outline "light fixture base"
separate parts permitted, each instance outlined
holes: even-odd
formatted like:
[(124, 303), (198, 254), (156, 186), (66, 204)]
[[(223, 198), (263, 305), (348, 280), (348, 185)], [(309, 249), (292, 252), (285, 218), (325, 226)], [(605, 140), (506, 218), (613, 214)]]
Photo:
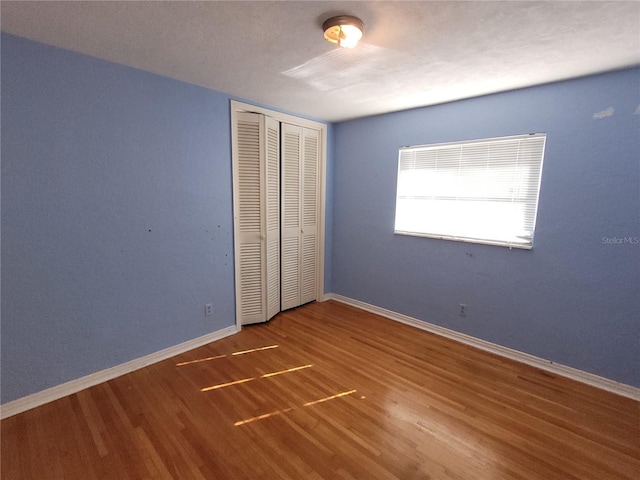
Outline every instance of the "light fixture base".
[(347, 48), (354, 48), (358, 42), (362, 37), (364, 28), (364, 24), (362, 20), (354, 16), (346, 15), (341, 15), (327, 19), (322, 26), (324, 34), (324, 38), (328, 41)]

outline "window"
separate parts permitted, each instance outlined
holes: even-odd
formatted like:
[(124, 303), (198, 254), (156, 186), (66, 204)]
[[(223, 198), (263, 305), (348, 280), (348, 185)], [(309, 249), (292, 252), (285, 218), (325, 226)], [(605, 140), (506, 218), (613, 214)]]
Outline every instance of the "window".
[(531, 249), (535, 224), (546, 134), (529, 134), (516, 136), (401, 148), (399, 154), (395, 228), (395, 233)]

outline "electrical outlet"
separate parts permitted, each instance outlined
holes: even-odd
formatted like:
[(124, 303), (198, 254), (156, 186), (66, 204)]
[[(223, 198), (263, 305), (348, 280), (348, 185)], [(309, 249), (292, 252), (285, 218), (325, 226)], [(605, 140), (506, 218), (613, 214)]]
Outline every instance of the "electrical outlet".
[(463, 317), (466, 316), (467, 312), (467, 305), (465, 304), (460, 304), (459, 307), (459, 315)]
[(210, 302), (209, 304), (205, 304), (205, 316), (209, 316), (213, 315), (213, 306)]

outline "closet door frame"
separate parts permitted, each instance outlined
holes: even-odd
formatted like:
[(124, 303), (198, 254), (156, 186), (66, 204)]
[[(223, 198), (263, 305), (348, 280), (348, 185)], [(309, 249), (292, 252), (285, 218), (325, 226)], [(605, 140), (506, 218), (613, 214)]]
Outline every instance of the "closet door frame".
[(318, 301), (324, 301), (324, 267), (325, 237), (326, 160), (327, 142), (327, 125), (325, 124), (264, 108), (241, 102), (231, 99), (232, 170), (233, 178), (233, 209), (234, 231), (234, 264), (236, 312), (236, 326), (238, 331), (242, 329), (240, 314), (240, 280), (239, 275), (240, 269), (238, 225), (239, 220), (238, 216), (239, 194), (238, 154), (232, 146), (236, 144), (237, 136), (237, 115), (242, 112), (259, 113), (279, 121), (320, 131), (319, 150), (318, 202), (318, 239), (317, 256), (318, 262), (316, 274), (316, 297)]

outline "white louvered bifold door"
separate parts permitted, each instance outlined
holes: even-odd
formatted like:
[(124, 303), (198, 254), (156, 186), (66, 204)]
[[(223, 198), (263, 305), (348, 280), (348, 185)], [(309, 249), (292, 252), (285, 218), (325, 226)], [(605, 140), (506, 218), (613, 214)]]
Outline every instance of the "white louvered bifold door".
[(302, 144), (302, 172), (301, 213), (302, 217), (301, 228), (301, 305), (317, 299), (316, 289), (318, 238), (318, 187), (319, 153), (319, 131), (303, 127)]
[(282, 258), (281, 271), (282, 281), (281, 298), (283, 310), (298, 306), (316, 299), (316, 284), (318, 237), (317, 231), (319, 131), (282, 123), (282, 204), (282, 239), (281, 250)]
[(280, 135), (280, 122), (267, 116), (265, 120), (266, 130), (266, 219), (266, 287), (267, 309), (267, 321), (280, 311)]
[(265, 266), (263, 234), (263, 180), (264, 150), (261, 140), (264, 136), (264, 117), (258, 114), (238, 113), (237, 130), (238, 214), (239, 260), (240, 310), (241, 324), (261, 322), (266, 320), (265, 289)]
[(279, 123), (260, 114), (246, 113), (239, 113), (237, 124), (237, 215), (239, 267), (237, 274), (239, 275), (240, 318), (243, 325), (267, 321), (280, 310), (279, 288), (279, 192), (278, 188), (279, 176)]
[(281, 181), (282, 195), (281, 206), (282, 214), (281, 237), (281, 253), (282, 257), (281, 272), (282, 281), (281, 286), (281, 299), (282, 311), (301, 305), (300, 270), (300, 251), (301, 211), (300, 192), (302, 127), (282, 123), (282, 149), (281, 156), (282, 168)]

